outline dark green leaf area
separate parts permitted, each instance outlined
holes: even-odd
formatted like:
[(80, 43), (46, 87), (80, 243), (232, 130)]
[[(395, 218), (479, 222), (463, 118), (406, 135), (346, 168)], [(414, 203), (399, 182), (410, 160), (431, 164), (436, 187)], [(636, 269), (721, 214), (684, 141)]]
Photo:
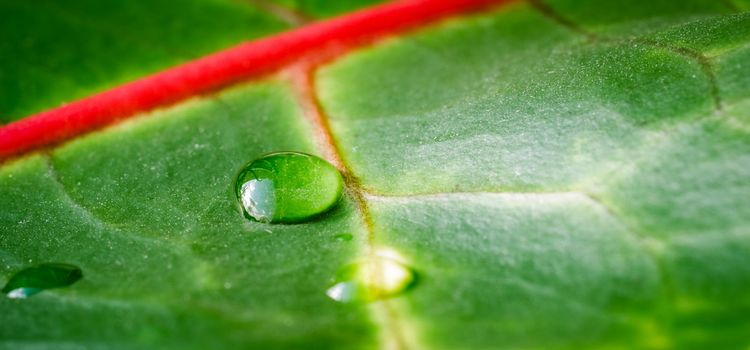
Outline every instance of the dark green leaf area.
[(228, 0), (204, 0), (102, 1), (92, 0), (70, 1), (41, 0), (32, 2), (20, 1), (0, 1), (0, 34), (4, 39), (0, 44), (0, 66), (5, 67), (0, 75), (0, 122), (7, 122), (84, 97), (235, 44), (286, 29), (289, 25), (255, 7), (248, 2)]
[(314, 18), (327, 17), (344, 14), (358, 9), (364, 7), (374, 5), (384, 1), (382, 0), (339, 0), (335, 1), (325, 0), (269, 0), (273, 2), (299, 12), (304, 15)]
[(639, 0), (627, 2), (610, 3), (593, 0), (539, 0), (535, 2), (545, 5), (555, 13), (560, 18), (575, 26), (587, 31), (608, 36), (635, 35), (656, 31), (665, 28), (678, 26), (683, 23), (693, 21), (702, 17), (708, 17), (736, 12), (737, 8), (727, 1), (685, 0), (681, 1), (661, 0)]

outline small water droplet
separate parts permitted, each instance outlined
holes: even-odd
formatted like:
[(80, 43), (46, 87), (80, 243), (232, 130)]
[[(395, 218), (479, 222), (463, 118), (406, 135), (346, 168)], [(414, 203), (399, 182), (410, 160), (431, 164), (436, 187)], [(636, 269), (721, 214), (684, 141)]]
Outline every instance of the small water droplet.
[(10, 278), (8, 282), (2, 290), (9, 298), (27, 298), (44, 290), (69, 286), (81, 279), (83, 277), (81, 269), (72, 265), (60, 263), (45, 263), (37, 266), (27, 268), (18, 272)]
[(379, 250), (373, 257), (361, 262), (346, 266), (340, 270), (336, 277), (336, 283), (326, 290), (326, 295), (337, 302), (367, 302), (392, 297), (401, 293), (411, 287), (416, 282), (415, 272), (401, 262), (401, 258), (391, 250)]
[(322, 213), (332, 208), (339, 200), (343, 191), (343, 180), (341, 175), (335, 167), (321, 158), (306, 154), (294, 152), (280, 152), (267, 155), (253, 161), (246, 165), (237, 177), (236, 187), (236, 193), (246, 215), (255, 220), (268, 223), (292, 223), (306, 220)]
[(340, 233), (342, 234), (338, 234), (334, 235), (334, 239), (338, 241), (345, 241), (347, 242), (352, 240), (353, 239), (353, 235), (348, 233)]

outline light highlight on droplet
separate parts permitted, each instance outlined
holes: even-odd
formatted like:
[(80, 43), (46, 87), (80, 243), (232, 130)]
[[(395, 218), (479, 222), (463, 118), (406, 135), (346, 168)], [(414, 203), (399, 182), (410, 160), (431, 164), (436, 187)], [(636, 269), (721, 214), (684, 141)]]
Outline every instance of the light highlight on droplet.
[(401, 257), (391, 250), (383, 249), (377, 251), (373, 256), (365, 260), (345, 267), (337, 274), (336, 283), (326, 290), (326, 295), (337, 302), (351, 302), (360, 301), (365, 302), (387, 298), (397, 295), (412, 286), (415, 281), (415, 273), (403, 263)]

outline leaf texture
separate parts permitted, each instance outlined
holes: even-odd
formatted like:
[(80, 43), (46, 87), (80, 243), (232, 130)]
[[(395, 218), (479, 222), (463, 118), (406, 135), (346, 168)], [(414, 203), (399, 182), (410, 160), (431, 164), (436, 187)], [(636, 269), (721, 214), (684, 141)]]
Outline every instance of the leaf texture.
[[(454, 18), (353, 52), (316, 70), (312, 102), (283, 73), (148, 113), (49, 150), (32, 154), (0, 166), (0, 281), (34, 263), (63, 262), (80, 266), (85, 277), (73, 286), (43, 292), (27, 300), (0, 299), (0, 348), (87, 348), (556, 349), (742, 349), (750, 345), (750, 135), (750, 17), (746, 1), (641, 1), (618, 4), (595, 1), (548, 0), (516, 3), (479, 14)], [(244, 219), (234, 196), (234, 177), (246, 162), (274, 151), (299, 151), (327, 157), (346, 171), (348, 188), (344, 200), (332, 211), (311, 222), (291, 225), (262, 224)], [(416, 284), (401, 295), (370, 303), (337, 303), (325, 296), (340, 267), (371, 258), (377, 248), (396, 252), (416, 274)], [(310, 112), (310, 105), (318, 103), (323, 123)], [(352, 241), (335, 238), (350, 233)]]

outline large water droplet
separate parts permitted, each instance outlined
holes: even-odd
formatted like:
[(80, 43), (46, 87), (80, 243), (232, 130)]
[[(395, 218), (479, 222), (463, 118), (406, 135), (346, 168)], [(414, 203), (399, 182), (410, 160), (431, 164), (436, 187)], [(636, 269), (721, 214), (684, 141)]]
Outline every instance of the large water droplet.
[(367, 302), (392, 297), (410, 288), (415, 283), (415, 273), (408, 267), (401, 262), (401, 258), (391, 250), (378, 250), (374, 256), (364, 261), (346, 266), (340, 270), (336, 277), (336, 283), (326, 290), (326, 294), (332, 299), (339, 302), (353, 302), (358, 301)]
[(60, 263), (45, 263), (22, 270), (13, 275), (2, 290), (9, 298), (27, 298), (44, 290), (48, 289), (64, 287), (71, 285), (79, 280), (83, 277), (81, 269), (72, 265)]
[(294, 152), (280, 152), (264, 156), (249, 163), (238, 175), (236, 186), (237, 195), (246, 214), (257, 221), (272, 223), (290, 223), (303, 221), (331, 209), (339, 200), (343, 191), (343, 180), (341, 175), (335, 167), (321, 158), (306, 154)]

